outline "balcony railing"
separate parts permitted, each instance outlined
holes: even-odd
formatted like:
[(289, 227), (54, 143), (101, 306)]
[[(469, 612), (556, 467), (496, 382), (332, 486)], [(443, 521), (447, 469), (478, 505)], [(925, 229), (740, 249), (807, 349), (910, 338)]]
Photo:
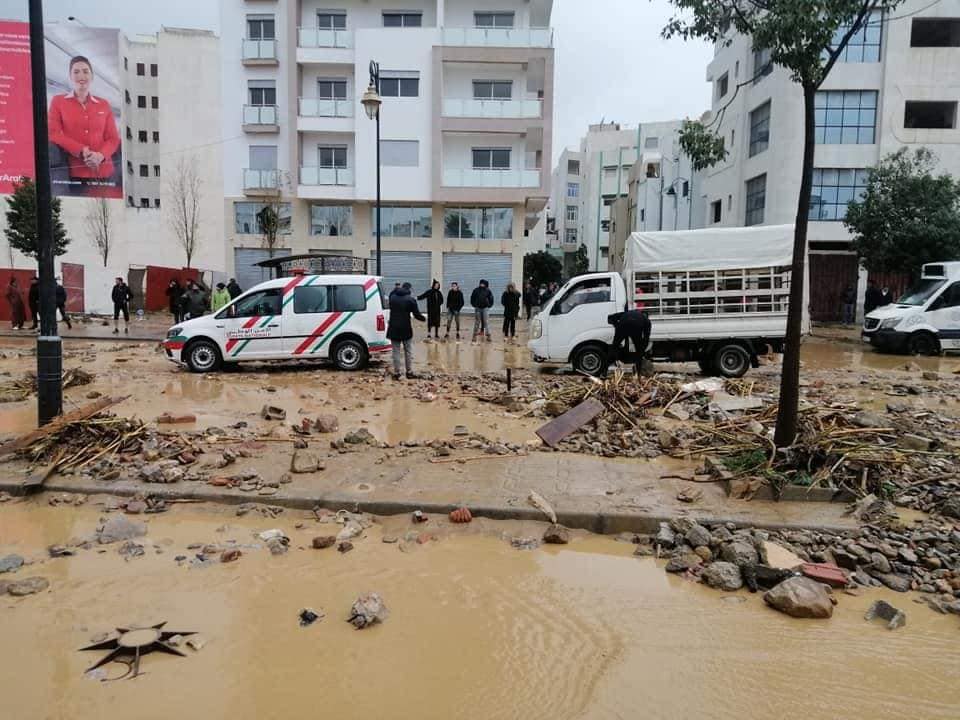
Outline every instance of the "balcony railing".
[(443, 28), (442, 37), (444, 45), (451, 46), (504, 47), (532, 47), (547, 48), (552, 47), (553, 36), (551, 28)]
[(348, 99), (333, 99), (299, 98), (299, 106), (298, 111), (300, 116), (305, 117), (348, 118), (353, 116), (353, 101)]
[(540, 186), (540, 171), (535, 169), (505, 169), (501, 170), (487, 169), (445, 169), (443, 173), (443, 186), (448, 187), (507, 188), (534, 188)]
[(244, 105), (243, 110), (243, 119), (242, 121), (244, 125), (260, 125), (273, 126), (278, 124), (278, 108), (274, 105), (265, 105), (261, 106), (255, 105)]
[(507, 100), (487, 99), (467, 99), (445, 98), (443, 102), (443, 115), (447, 117), (482, 118), (539, 118), (542, 114), (542, 101), (538, 99)]
[(300, 184), (311, 186), (322, 186), (326, 185), (337, 186), (350, 186), (354, 185), (354, 174), (352, 169), (346, 168), (306, 167), (300, 167)]
[(248, 39), (244, 39), (242, 45), (242, 60), (278, 60), (277, 45), (277, 41), (273, 39), (264, 40)]
[(277, 169), (243, 169), (243, 184), (244, 190), (266, 190), (275, 191), (279, 189), (281, 172)]
[(305, 48), (351, 48), (353, 45), (353, 32), (345, 30), (334, 30), (315, 28), (298, 28), (298, 47)]

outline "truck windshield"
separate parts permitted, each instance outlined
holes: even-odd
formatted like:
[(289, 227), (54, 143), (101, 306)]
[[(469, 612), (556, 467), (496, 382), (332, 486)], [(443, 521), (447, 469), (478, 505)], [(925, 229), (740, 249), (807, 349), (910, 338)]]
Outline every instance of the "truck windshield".
[(917, 306), (922, 306), (944, 285), (946, 281), (941, 279), (936, 280), (930, 279), (921, 280), (921, 281), (904, 295), (898, 302), (898, 304)]

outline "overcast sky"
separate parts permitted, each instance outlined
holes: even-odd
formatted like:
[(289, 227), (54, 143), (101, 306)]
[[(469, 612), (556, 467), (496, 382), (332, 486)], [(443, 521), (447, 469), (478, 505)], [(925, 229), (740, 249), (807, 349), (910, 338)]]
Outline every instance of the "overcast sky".
[[(704, 81), (706, 65), (713, 51), (703, 43), (661, 40), (660, 31), (673, 10), (667, 0), (555, 0), (553, 17), (556, 53), (556, 90), (554, 144), (554, 159), (565, 146), (576, 147), (588, 124), (603, 120), (631, 124), (698, 116), (710, 106), (710, 85)], [(219, 0), (44, 0), (45, 21), (65, 21), (71, 14), (91, 26), (117, 27), (129, 34), (156, 32), (161, 25), (219, 30)], [(26, 0), (0, 0), (0, 18), (26, 18)]]

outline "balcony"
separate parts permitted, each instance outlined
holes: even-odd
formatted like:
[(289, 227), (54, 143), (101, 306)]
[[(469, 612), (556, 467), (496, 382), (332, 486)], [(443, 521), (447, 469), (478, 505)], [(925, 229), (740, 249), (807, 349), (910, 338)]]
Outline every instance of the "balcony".
[(277, 40), (273, 39), (244, 39), (242, 42), (242, 61), (244, 65), (251, 66), (274, 66), (279, 64)]
[(297, 62), (304, 64), (353, 64), (354, 60), (353, 43), (353, 32), (345, 30), (336, 30), (313, 28), (298, 28)]
[(352, 169), (348, 168), (310, 167), (300, 167), (300, 185), (307, 186), (354, 186), (354, 173)]
[(349, 118), (353, 117), (354, 104), (352, 99), (331, 99), (299, 98), (298, 111), (299, 116), (313, 118)]
[(275, 133), (279, 132), (278, 116), (278, 108), (274, 105), (243, 105), (242, 123), (244, 132), (253, 133)]
[(446, 46), (524, 48), (552, 48), (553, 32), (551, 28), (442, 28), (442, 43)]
[(278, 195), (280, 191), (281, 179), (281, 171), (277, 169), (243, 169), (243, 185), (244, 193), (248, 195)]
[(542, 101), (538, 99), (514, 100), (443, 98), (442, 114), (446, 117), (469, 118), (503, 118), (508, 119), (531, 118), (540, 118), (542, 114)]
[(540, 184), (540, 170), (534, 169), (505, 169), (501, 170), (491, 169), (445, 169), (443, 173), (443, 187), (495, 188), (538, 188)]

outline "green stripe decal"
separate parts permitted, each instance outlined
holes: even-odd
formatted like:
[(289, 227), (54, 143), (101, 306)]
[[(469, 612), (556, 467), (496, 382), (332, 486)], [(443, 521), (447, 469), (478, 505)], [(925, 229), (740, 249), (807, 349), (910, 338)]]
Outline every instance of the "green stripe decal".
[[(282, 302), (282, 307), (286, 307), (294, 298), (294, 293), (296, 288), (293, 288), (290, 293), (288, 297)], [(297, 287), (306, 287), (312, 285), (317, 279), (318, 281), (318, 276), (312, 276), (311, 278), (301, 285)]]
[(269, 324), (274, 318), (274, 316), (268, 316), (256, 327), (261, 328), (262, 328)]
[(326, 342), (346, 323), (357, 313), (354, 312), (349, 313), (338, 323), (322, 337), (319, 341), (310, 351), (312, 353), (319, 351)]
[(247, 339), (242, 342), (232, 354), (235, 357), (250, 343), (251, 339)]

